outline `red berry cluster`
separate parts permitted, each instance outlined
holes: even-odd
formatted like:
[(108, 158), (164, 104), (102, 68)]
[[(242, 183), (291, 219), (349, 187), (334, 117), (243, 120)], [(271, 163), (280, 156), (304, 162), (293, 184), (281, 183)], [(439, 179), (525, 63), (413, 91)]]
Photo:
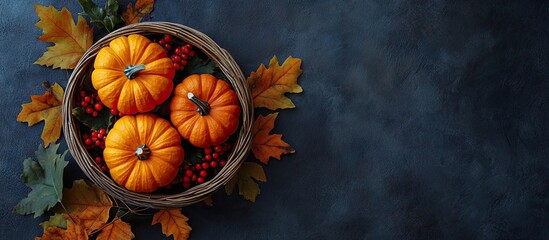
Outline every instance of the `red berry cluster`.
[(203, 149), (203, 158), (196, 163), (192, 164), (184, 163), (180, 168), (178, 176), (172, 181), (170, 185), (165, 187), (169, 189), (173, 186), (181, 183), (184, 189), (188, 189), (195, 185), (201, 184), (215, 176), (220, 169), (226, 165), (226, 158), (231, 149), (231, 145), (226, 143), (225, 144), (207, 148)]
[(91, 130), (89, 134), (85, 132), (82, 136), (84, 143), (85, 147), (88, 149), (98, 148), (103, 149), (105, 148), (105, 141), (107, 133), (105, 128), (102, 128), (97, 131)]
[(97, 166), (105, 173), (107, 173), (108, 169), (108, 168), (105, 162), (104, 161), (103, 157), (100, 156), (96, 156), (98, 157), (95, 157), (95, 161)]
[(185, 70), (184, 69), (187, 64), (189, 59), (195, 56), (195, 51), (193, 50), (193, 46), (190, 44), (185, 44), (185, 45), (177, 47), (174, 51), (170, 57), (174, 63), (174, 68), (179, 71)]
[(99, 115), (99, 111), (101, 111), (104, 107), (98, 95), (94, 93), (89, 93), (84, 90), (81, 90), (78, 97), (77, 98), (77, 106), (84, 108), (86, 113), (93, 116), (93, 117), (97, 117)]
[(189, 59), (195, 56), (195, 52), (191, 44), (181, 44), (179, 47), (172, 35), (165, 35), (159, 40), (154, 40), (164, 48), (169, 55), (173, 62), (174, 68), (178, 71), (182, 71), (187, 64)]

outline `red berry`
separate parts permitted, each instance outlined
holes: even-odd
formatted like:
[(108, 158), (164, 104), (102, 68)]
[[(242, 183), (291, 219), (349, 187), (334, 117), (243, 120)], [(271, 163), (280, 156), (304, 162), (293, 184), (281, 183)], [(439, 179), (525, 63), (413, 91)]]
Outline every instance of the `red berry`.
[(106, 129), (105, 128), (101, 128), (99, 131), (99, 134), (104, 135), (106, 135)]
[(101, 146), (101, 141), (100, 140), (96, 140), (94, 144), (96, 145), (94, 146), (99, 146), (97, 147)]
[(164, 38), (165, 41), (168, 42), (172, 42), (173, 41), (173, 37), (170, 35), (165, 35)]
[(194, 51), (190, 51), (188, 55), (190, 56), (188, 57), (194, 57), (195, 56), (195, 52)]
[(200, 184), (202, 184), (204, 182), (204, 178), (200, 177), (197, 178), (197, 183)]
[(96, 103), (94, 106), (94, 109), (97, 111), (101, 111), (103, 107), (104, 106), (100, 103)]
[(207, 171), (206, 170), (202, 170), (200, 171), (200, 175), (202, 178), (206, 178), (207, 176)]
[(100, 146), (101, 149), (104, 149), (105, 147), (104, 141)]
[(102, 158), (98, 156), (98, 157), (95, 158), (95, 162), (97, 163), (101, 163), (102, 162)]
[(81, 97), (84, 97), (88, 94), (83, 90), (81, 90), (79, 94), (80, 94)]
[(179, 63), (174, 63), (173, 65), (175, 69), (179, 70), (181, 66)]
[(192, 48), (192, 45), (187, 43), (187, 44), (183, 46), (186, 48), (190, 48), (188, 49)]
[(183, 182), (183, 187), (186, 188), (190, 188), (191, 185), (190, 182), (185, 182), (184, 184)]
[(193, 171), (189, 169), (185, 171), (185, 176), (186, 176), (190, 177), (193, 176)]
[(80, 105), (82, 106), (80, 107), (84, 107), (88, 106), (88, 103), (84, 101), (81, 101)]
[(93, 109), (93, 108), (89, 106), (87, 107), (86, 108), (86, 113), (91, 114), (92, 114), (94, 110)]
[(183, 177), (183, 181), (182, 179), (183, 183), (189, 183), (191, 180), (189, 176), (187, 176)]
[(97, 138), (97, 136), (98, 132), (94, 131), (91, 132), (91, 137), (93, 138)]
[(219, 153), (215, 152), (217, 153), (213, 153), (212, 156), (214, 159), (218, 160), (220, 158)]
[(86, 138), (88, 139), (85, 139), (84, 143), (86, 144), (84, 145), (92, 145), (92, 140), (90, 138)]
[(196, 163), (194, 167), (195, 167), (196, 170), (201, 170), (202, 168), (200, 163)]
[(120, 112), (118, 114), (119, 117), (124, 117), (122, 116), (126, 115)]
[(223, 147), (220, 145), (214, 147), (215, 152), (220, 153), (223, 151)]
[(161, 45), (164, 45), (166, 43), (164, 39), (162, 39), (157, 42)]
[(102, 165), (101, 168), (102, 171), (105, 172), (107, 171), (107, 166), (106, 165)]
[(190, 48), (189, 48), (186, 46), (182, 48), (182, 53), (184, 54), (188, 54), (190, 52)]
[(182, 67), (187, 65), (188, 61), (187, 63), (187, 60), (181, 60), (181, 62), (180, 62), (182, 66)]
[(193, 174), (191, 178), (191, 181), (195, 182), (197, 180), (198, 176), (195, 174)]
[(115, 108), (111, 108), (113, 109), (110, 109), (110, 113), (113, 115), (117, 115), (118, 113), (118, 112)]
[(216, 161), (211, 161), (210, 163), (210, 167), (213, 168), (217, 168), (218, 166), (218, 162)]
[(100, 133), (97, 135), (98, 140), (99, 139), (103, 139), (104, 135)]
[(202, 169), (208, 169), (209, 168), (209, 164), (207, 162), (203, 162), (201, 165)]
[(186, 54), (181, 54), (181, 58), (185, 60), (188, 59), (188, 55)]
[(212, 149), (209, 147), (208, 147), (204, 149), (204, 153), (207, 154), (211, 154), (212, 153)]
[(89, 103), (90, 101), (91, 103), (91, 98), (89, 96), (85, 96), (84, 99), (84, 101)]
[(93, 111), (92, 114), (93, 117), (97, 117), (99, 113), (97, 111)]
[(204, 159), (207, 161), (211, 161), (212, 159), (211, 155), (208, 154), (204, 156)]
[(172, 57), (172, 61), (175, 62), (181, 62), (181, 57), (177, 55), (175, 55)]
[(183, 48), (179, 47), (175, 49), (175, 54), (180, 55), (182, 53), (182, 49)]
[(221, 160), (220, 162), (220, 166), (223, 167), (226, 165), (226, 161), (225, 160)]
[(163, 45), (165, 46), (164, 47), (169, 50), (171, 49), (171, 44), (167, 43)]

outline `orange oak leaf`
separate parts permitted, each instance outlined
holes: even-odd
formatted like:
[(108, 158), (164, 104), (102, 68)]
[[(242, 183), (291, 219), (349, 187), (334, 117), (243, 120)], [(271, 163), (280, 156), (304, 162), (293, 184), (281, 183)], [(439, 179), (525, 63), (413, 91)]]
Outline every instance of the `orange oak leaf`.
[(262, 63), (257, 71), (251, 73), (247, 80), (252, 90), (253, 104), (255, 108), (265, 107), (271, 110), (290, 108), (295, 108), (294, 103), (283, 94), (287, 93), (298, 93), (302, 92), (302, 88), (297, 83), (297, 78), (302, 74), (301, 64), (302, 60), (298, 58), (288, 57), (280, 67), (278, 60), (275, 55), (270, 61), (268, 69)]
[(172, 235), (174, 236), (174, 240), (181, 240), (188, 239), (190, 232), (193, 229), (187, 224), (188, 218), (181, 213), (181, 208), (174, 209), (160, 210), (154, 214), (152, 221), (152, 225), (160, 223), (162, 227), (162, 232), (168, 237)]
[(57, 141), (61, 135), (62, 123), (61, 107), (64, 90), (59, 84), (56, 83), (52, 86), (47, 86), (46, 92), (42, 95), (32, 95), (30, 103), (22, 104), (22, 109), (17, 118), (17, 122), (27, 122), (28, 126), (32, 126), (41, 121), (45, 122), (43, 131), (41, 137), (44, 142), (44, 146), (48, 147), (50, 143)]
[(100, 189), (96, 186), (81, 179), (82, 180), (75, 180), (71, 189), (65, 188), (63, 192), (63, 197), (62, 202), (68, 212), (72, 217), (80, 220), (85, 228), (88, 234), (95, 230), (100, 228), (108, 221), (110, 208), (112, 207), (112, 202), (108, 196)]
[(251, 147), (253, 153), (255, 157), (263, 163), (268, 164), (270, 157), (280, 160), (280, 156), (283, 154), (294, 153), (295, 149), (293, 148), (287, 143), (282, 140), (282, 134), (269, 134), (274, 127), (274, 122), (279, 113), (273, 113), (266, 116), (259, 115), (254, 123), (253, 130), (253, 137)]
[(34, 64), (49, 66), (54, 68), (69, 69), (74, 69), (76, 64), (84, 53), (93, 44), (93, 28), (90, 28), (83, 17), (79, 15), (77, 23), (74, 23), (72, 14), (64, 7), (60, 12), (52, 6), (47, 7), (39, 4), (35, 4), (35, 9), (40, 21), (34, 25), (43, 30), (43, 35), (38, 38), (42, 41), (54, 43), (54, 46), (48, 47), (46, 52)]
[(244, 196), (244, 198), (254, 203), (256, 198), (260, 194), (260, 190), (256, 181), (266, 182), (266, 176), (262, 166), (260, 164), (249, 162), (244, 162), (240, 168), (237, 173), (225, 186), (225, 190), (227, 195), (231, 195), (234, 189), (235, 185), (238, 185), (240, 195)]
[(127, 223), (119, 219), (118, 219), (113, 222), (102, 229), (101, 233), (97, 236), (96, 240), (129, 240), (134, 238), (136, 236), (132, 233), (131, 228), (131, 226)]
[(134, 6), (130, 3), (129, 3), (126, 10), (122, 15), (123, 18), (126, 25), (127, 25), (140, 22), (144, 18), (143, 17), (147, 16), (152, 12), (154, 5), (154, 0), (137, 0)]
[(88, 240), (88, 234), (85, 230), (85, 228), (80, 221), (79, 223), (77, 218), (74, 220), (78, 221), (76, 223), (67, 218), (69, 218), (65, 213), (64, 216), (67, 221), (67, 229), (63, 229), (58, 227), (50, 227), (46, 229), (41, 237), (36, 237), (35, 240)]

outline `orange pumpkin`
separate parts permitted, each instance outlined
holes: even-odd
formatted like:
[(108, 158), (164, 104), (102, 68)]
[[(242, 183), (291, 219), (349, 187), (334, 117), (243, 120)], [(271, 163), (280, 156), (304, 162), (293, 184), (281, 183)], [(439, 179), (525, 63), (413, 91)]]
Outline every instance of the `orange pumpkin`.
[(209, 74), (195, 75), (189, 76), (176, 86), (170, 105), (171, 112), (170, 117), (172, 123), (176, 127), (183, 138), (188, 140), (193, 145), (197, 147), (203, 148), (223, 143), (235, 132), (238, 126), (241, 111), (238, 99), (235, 93), (229, 84), (224, 81), (220, 80)]
[(158, 44), (141, 35), (134, 34), (132, 35), (119, 37), (111, 41), (108, 46), (102, 48), (98, 53), (95, 59), (94, 66), (94, 70), (91, 76), (92, 83), (104, 105), (110, 108), (114, 108), (124, 114), (134, 114), (140, 112), (147, 112), (152, 110), (158, 105), (165, 101), (170, 95), (173, 89), (173, 79), (175, 72), (171, 59), (167, 57), (165, 50)]
[(110, 174), (114, 181), (132, 191), (137, 192), (152, 192), (159, 188), (168, 184), (176, 177), (179, 167), (182, 163), (184, 158), (184, 151), (181, 145), (181, 139), (176, 129), (165, 119), (159, 118), (152, 114), (138, 114), (134, 116), (130, 115), (120, 118), (109, 132), (105, 141), (104, 160), (110, 170)]

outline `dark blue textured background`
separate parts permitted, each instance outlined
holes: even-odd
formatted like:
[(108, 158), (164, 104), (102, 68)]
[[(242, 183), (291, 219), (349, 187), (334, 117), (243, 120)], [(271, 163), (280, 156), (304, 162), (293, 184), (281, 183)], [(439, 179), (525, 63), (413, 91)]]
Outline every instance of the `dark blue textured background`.
[[(262, 193), (254, 204), (236, 196), (226, 197), (222, 191), (215, 195), (213, 208), (200, 204), (183, 209), (193, 227), (192, 239), (549, 239), (549, 115), (548, 4), (541, 1), (448, 1), (437, 0), (413, 1), (257, 1), (175, 1), (158, 0), (152, 20), (177, 22), (203, 31), (229, 51), (247, 75), (276, 54), (281, 61), (290, 55), (303, 59), (303, 73), (299, 81), (305, 91), (291, 96), (298, 109), (281, 111), (274, 132), (284, 133), (284, 139), (297, 149), (296, 153), (271, 162), (265, 169), (269, 182), (260, 184)], [(41, 234), (40, 219), (12, 214), (10, 209), (30, 191), (20, 180), (23, 159), (32, 156), (39, 143), (42, 124), (31, 128), (15, 121), (21, 104), (29, 101), (29, 95), (44, 93), (40, 83), (45, 80), (66, 84), (70, 71), (55, 70), (32, 64), (50, 45), (36, 40), (42, 31), (33, 25), (38, 21), (32, 3), (53, 4), (57, 9), (66, 6), (73, 14), (81, 10), (75, 1), (0, 1), (0, 32), (0, 108), (2, 112), (0, 142), (0, 205), (0, 239), (30, 239)], [(162, 239), (160, 227), (144, 223), (131, 223), (137, 239)], [(72, 159), (65, 176), (69, 181), (83, 175)]]

